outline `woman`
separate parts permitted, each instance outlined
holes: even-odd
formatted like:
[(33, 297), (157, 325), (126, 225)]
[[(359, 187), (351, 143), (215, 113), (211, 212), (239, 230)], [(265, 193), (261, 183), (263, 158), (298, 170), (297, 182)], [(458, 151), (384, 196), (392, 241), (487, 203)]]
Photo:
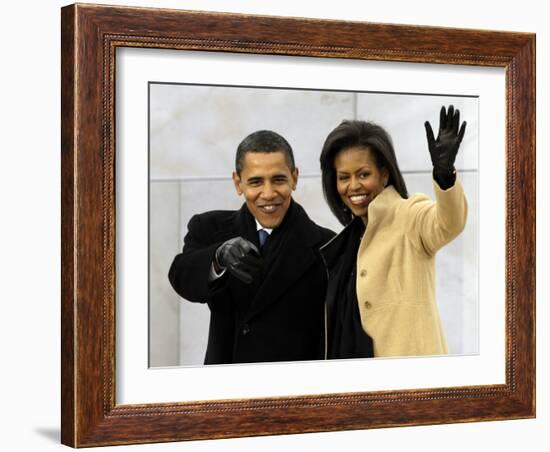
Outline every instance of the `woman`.
[(435, 255), (438, 250), (457, 236), (464, 228), (467, 215), (467, 205), (462, 185), (456, 176), (454, 161), (466, 127), (465, 121), (459, 129), (460, 113), (451, 105), (447, 111), (441, 107), (439, 132), (436, 140), (429, 122), (425, 124), (433, 171), (436, 203), (421, 193), (408, 197), (406, 185), (399, 169), (390, 137), (380, 126), (362, 121), (344, 121), (328, 135), (320, 157), (324, 195), (333, 213), (346, 228), (322, 248), (329, 275), (326, 305), (327, 315), (327, 358), (346, 358), (444, 354), (448, 352), (435, 298)]

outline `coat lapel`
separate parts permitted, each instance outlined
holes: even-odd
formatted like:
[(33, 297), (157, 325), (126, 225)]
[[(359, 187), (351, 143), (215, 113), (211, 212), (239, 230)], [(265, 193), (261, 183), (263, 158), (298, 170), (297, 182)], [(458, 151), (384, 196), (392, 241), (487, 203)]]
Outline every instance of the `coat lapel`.
[(300, 206), (293, 203), (291, 217), (282, 225), (285, 229), (280, 231), (279, 237), (271, 236), (268, 240), (275, 239), (269, 246), (273, 246), (268, 253), (264, 265), (265, 271), (262, 282), (253, 300), (247, 315), (247, 320), (255, 316), (281, 298), (290, 287), (299, 280), (315, 261), (316, 257), (312, 246), (320, 240), (319, 233)]
[(245, 203), (241, 208), (223, 222), (220, 226), (219, 230), (214, 233), (215, 241), (223, 241), (240, 236), (254, 243), (258, 246), (258, 242), (254, 220), (247, 208)]
[[(244, 315), (243, 321), (247, 321), (281, 298), (289, 288), (299, 280), (315, 261), (316, 257), (312, 247), (321, 241), (320, 233), (300, 206), (293, 202), (284, 222), (284, 230), (279, 231), (279, 236), (275, 241), (275, 236), (268, 238), (274, 241), (268, 246), (275, 245), (265, 257), (263, 274), (261, 283), (248, 285), (241, 282), (236, 279), (232, 279), (232, 290), (235, 295), (234, 299), (240, 312)], [(259, 242), (254, 218), (244, 203), (241, 209), (222, 223), (219, 230), (215, 234), (215, 240), (221, 242), (239, 236), (247, 239), (259, 247)]]
[[(258, 246), (258, 241), (255, 222), (253, 217), (249, 212), (245, 203), (240, 210), (235, 212), (221, 223), (218, 230), (214, 234), (215, 241), (222, 243), (227, 240), (240, 236), (250, 241)], [(232, 299), (236, 309), (242, 315), (248, 312), (258, 287), (256, 283), (246, 284), (235, 278), (230, 278), (228, 283), (230, 290), (233, 294)]]
[(361, 243), (362, 250), (366, 246), (367, 246), (380, 228), (387, 226), (388, 222), (392, 222), (396, 207), (396, 204), (403, 200), (392, 184), (385, 188), (374, 200), (368, 207), (368, 225), (363, 239)]

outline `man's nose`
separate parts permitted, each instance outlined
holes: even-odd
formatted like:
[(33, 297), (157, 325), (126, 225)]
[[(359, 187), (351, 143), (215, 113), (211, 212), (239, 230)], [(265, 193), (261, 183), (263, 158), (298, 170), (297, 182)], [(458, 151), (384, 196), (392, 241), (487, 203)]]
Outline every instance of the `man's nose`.
[(272, 184), (268, 183), (266, 183), (263, 188), (261, 193), (261, 197), (265, 199), (271, 199), (276, 196), (275, 190), (273, 188)]

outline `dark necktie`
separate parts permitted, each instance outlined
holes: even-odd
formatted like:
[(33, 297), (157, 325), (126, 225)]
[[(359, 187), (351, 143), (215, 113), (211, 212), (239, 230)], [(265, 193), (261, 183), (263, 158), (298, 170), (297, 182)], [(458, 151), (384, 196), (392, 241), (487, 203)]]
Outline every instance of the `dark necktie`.
[(269, 233), (263, 229), (261, 229), (258, 231), (259, 235), (259, 240), (260, 248), (264, 248), (263, 247), (269, 235)]

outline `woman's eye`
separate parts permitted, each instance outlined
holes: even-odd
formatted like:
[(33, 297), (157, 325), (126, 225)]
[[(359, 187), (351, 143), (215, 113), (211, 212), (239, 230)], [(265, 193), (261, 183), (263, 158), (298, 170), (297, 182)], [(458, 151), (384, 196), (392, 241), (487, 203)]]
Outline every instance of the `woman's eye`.
[(361, 173), (360, 176), (360, 177), (365, 178), (366, 178), (371, 175), (370, 174), (369, 172), (363, 172), (365, 173)]

